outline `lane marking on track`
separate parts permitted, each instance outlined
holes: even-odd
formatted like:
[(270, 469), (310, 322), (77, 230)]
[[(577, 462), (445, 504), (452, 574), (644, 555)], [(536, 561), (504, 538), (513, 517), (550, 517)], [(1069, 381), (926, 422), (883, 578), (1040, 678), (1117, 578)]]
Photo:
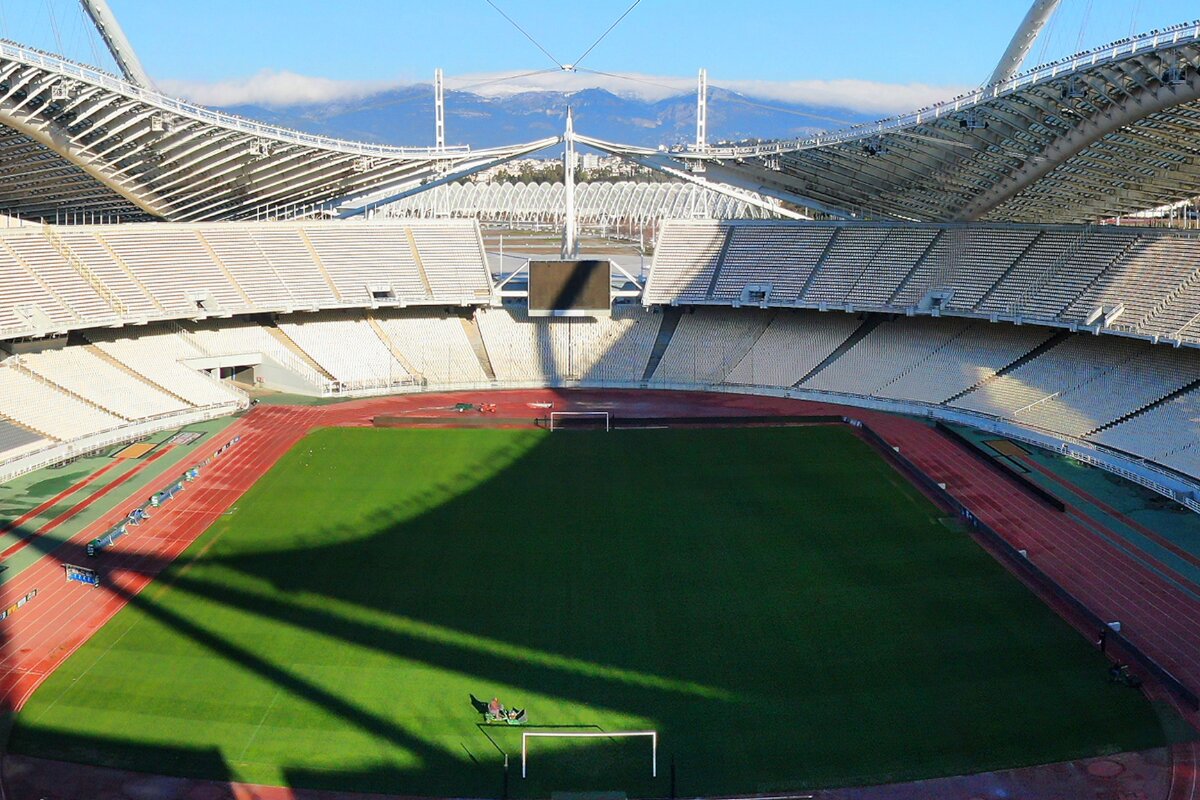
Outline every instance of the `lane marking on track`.
[(56, 505), (58, 502), (85, 487), (119, 465), (119, 462), (114, 461), (102, 467), (85, 478), (77, 482), (15, 519), (0, 526), (0, 534), (8, 533)]
[[(30, 617), (29, 624), (44, 620), (53, 627), (40, 626), (28, 632), (30, 639), (17, 655), (30, 654), (24, 661), (49, 666), (45, 673), (29, 671), (19, 666), (7, 666), (4, 675), (25, 674), (42, 677), (57, 668), (125, 606), (127, 601), (111, 594), (101, 603), (81, 603), (79, 595), (56, 592), (49, 599), (56, 601), (42, 606), (36, 620)], [(123, 551), (121, 560), (114, 563), (114, 574), (124, 574), (122, 583), (131, 596), (138, 594), (204, 530), (197, 527), (185, 531), (184, 542), (178, 536), (160, 539), (161, 545), (147, 550)], [(256, 452), (249, 448), (238, 451), (225, 460), (213, 478), (218, 480), (221, 470), (237, 470), (243, 478), (232, 490), (245, 492), (245, 476), (264, 471), (294, 443), (294, 435), (287, 425), (272, 426), (277, 434), (269, 438), (265, 452)], [(210, 511), (223, 503), (227, 490), (218, 490), (216, 486), (200, 486), (195, 493), (187, 496), (191, 503), (208, 502)], [(59, 565), (49, 556), (45, 556), (17, 577), (31, 580), (56, 573)], [(6, 691), (11, 706), (19, 710), (42, 682), (36, 679), (13, 703), (12, 693), (21, 687), (13, 686)], [(110, 515), (104, 515), (70, 539), (82, 541)], [(149, 559), (159, 559), (159, 567), (153, 574), (138, 574), (139, 567)], [(61, 643), (79, 631), (87, 633), (64, 650)], [(242, 422), (243, 440), (251, 439), (255, 428)], [(116, 512), (135, 499), (132, 495), (114, 507)], [(34, 656), (34, 649), (50, 655)], [(238, 430), (237, 426), (230, 426), (230, 434)], [(24, 636), (26, 629), (22, 626), (20, 635)]]
[[(1195, 566), (1200, 566), (1200, 557), (1180, 547), (1173, 542), (1163, 537), (1155, 531), (1143, 525), (1080, 486), (1076, 485), (1030, 458), (1026, 458), (1026, 463), (1035, 470), (1061, 485), (1078, 497), (1132, 530), (1144, 536), (1183, 560)], [(1094, 519), (1094, 515), (1087, 513), (1088, 517)], [(1085, 513), (1083, 509), (1079, 509), (1080, 513)]]
[[(76, 682), (82, 681), (93, 668), (102, 661), (117, 644), (131, 631), (147, 618), (144, 614), (132, 625), (118, 636), (96, 659), (93, 663), (86, 668), (83, 672), (56, 697), (48, 704), (41, 714), (34, 719), (34, 723), (38, 721), (56, 705), (69, 690), (73, 688)], [(126, 603), (122, 603), (122, 608)]]
[(116, 478), (36, 530), (28, 532), (12, 545), (0, 553), (0, 560), (7, 559), (26, 547), (33, 541), (51, 532), (67, 521), (81, 513), (98, 500), (131, 480), (138, 474), (164, 455), (171, 451), (172, 447), (164, 447), (149, 458), (139, 463), (132, 469)]

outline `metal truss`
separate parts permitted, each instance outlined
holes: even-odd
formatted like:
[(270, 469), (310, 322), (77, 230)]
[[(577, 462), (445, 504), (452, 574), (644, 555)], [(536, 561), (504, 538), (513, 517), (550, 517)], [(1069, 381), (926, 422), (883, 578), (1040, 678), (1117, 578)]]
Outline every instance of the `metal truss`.
[[(771, 218), (771, 214), (757, 206), (694, 184), (671, 182), (654, 183), (623, 181), (608, 183), (583, 183), (576, 186), (576, 212), (581, 223), (590, 226), (630, 223), (639, 226), (655, 226), (663, 219), (702, 219)], [(562, 183), (459, 183), (439, 187), (382, 207), (379, 211), (387, 216), (426, 218), (453, 217), (477, 218), (488, 221), (561, 225), (564, 220), (564, 188)]]
[(668, 154), (678, 165), (704, 166), (709, 173), (793, 203), (844, 215), (931, 221), (978, 220), (1033, 222), (1090, 222), (1166, 205), (1200, 194), (1200, 23), (1191, 23), (1134, 37), (1046, 65), (955, 99), (902, 116), (810, 138), (744, 147), (685, 148)]
[(466, 147), (406, 148), (351, 142), (266, 125), (170, 98), (98, 70), (8, 42), (0, 42), (0, 212), (46, 220), (119, 216), (131, 220), (209, 221), (247, 219), (304, 213), (351, 214), (382, 197), (404, 193), (460, 173), (464, 174), (558, 143), (558, 137), (505, 148), (474, 150)]

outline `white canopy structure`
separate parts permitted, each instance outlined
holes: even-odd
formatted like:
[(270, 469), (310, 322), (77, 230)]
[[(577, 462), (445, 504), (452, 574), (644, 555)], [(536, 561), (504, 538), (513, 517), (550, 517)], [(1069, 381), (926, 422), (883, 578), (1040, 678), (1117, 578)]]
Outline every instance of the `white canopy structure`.
[[(742, 146), (710, 144), (704, 123), (706, 93), (699, 94), (697, 144), (669, 152), (637, 148), (577, 135), (578, 142), (663, 170), (702, 189), (723, 192), (742, 213), (755, 204), (766, 213), (798, 219), (806, 209), (844, 218), (866, 217), (926, 221), (1092, 222), (1169, 205), (1200, 194), (1200, 21), (1149, 32), (1014, 75), (1058, 2), (1035, 0), (987, 86), (909, 114), (807, 138)], [(0, 213), (50, 221), (120, 217), (124, 220), (216, 221), (304, 215), (351, 216), (563, 141), (562, 136), (487, 150), (453, 147), (405, 148), (345, 141), (266, 125), (158, 94), (104, 0), (82, 0), (125, 78), (12, 43), (0, 42)], [(612, 199), (616, 203), (659, 202), (671, 206), (678, 198), (646, 191), (646, 197)], [(721, 202), (712, 201), (713, 216), (725, 216)], [(493, 198), (502, 205), (517, 198)]]
[(1090, 222), (1166, 205), (1200, 193), (1200, 21), (1129, 38), (1006, 78), (968, 94), (908, 114), (809, 138), (744, 146), (697, 145), (662, 154), (610, 144), (605, 148), (659, 168), (702, 172), (708, 178), (842, 217), (866, 216), (932, 221)]
[[(693, 184), (674, 182), (654, 183), (622, 181), (606, 183), (584, 183), (576, 185), (576, 213), (581, 224), (591, 226), (610, 224), (617, 221), (630, 222), (638, 226), (655, 225), (664, 219), (763, 219), (772, 217), (765, 209)], [(560, 225), (564, 222), (564, 186), (560, 183), (458, 183), (438, 187), (382, 207), (379, 212), (387, 216), (413, 218), (476, 218), (487, 221)]]
[(8, 42), (0, 42), (0, 212), (52, 220), (65, 215), (203, 221), (253, 218), (299, 208), (319, 208), (344, 215), (452, 174), (465, 174), (556, 144), (558, 137), (505, 148), (474, 150), (467, 147), (405, 148), (345, 141), (266, 125), (171, 98), (97, 70)]

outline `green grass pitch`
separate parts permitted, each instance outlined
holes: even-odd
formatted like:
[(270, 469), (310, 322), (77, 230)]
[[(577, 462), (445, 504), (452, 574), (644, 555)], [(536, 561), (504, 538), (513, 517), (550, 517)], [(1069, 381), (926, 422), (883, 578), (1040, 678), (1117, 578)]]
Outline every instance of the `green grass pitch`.
[[(846, 427), (545, 433), (528, 430), (320, 429), (301, 442), (175, 564), (48, 679), (18, 718), (10, 742), (14, 752), (149, 771), (297, 786), (430, 795), (496, 797), (502, 792), (502, 752), (511, 754), (511, 796), (544, 796), (552, 790), (624, 790), (633, 795), (667, 796), (673, 762), (680, 796), (777, 791), (948, 775), (1157, 746), (1164, 735), (1141, 694), (1107, 683), (1106, 662)], [(647, 740), (536, 740), (531, 747), (530, 778), (520, 779), (520, 730), (481, 727), (467, 694), (527, 708), (532, 723), (586, 731), (655, 729), (661, 735), (659, 778), (652, 781)]]

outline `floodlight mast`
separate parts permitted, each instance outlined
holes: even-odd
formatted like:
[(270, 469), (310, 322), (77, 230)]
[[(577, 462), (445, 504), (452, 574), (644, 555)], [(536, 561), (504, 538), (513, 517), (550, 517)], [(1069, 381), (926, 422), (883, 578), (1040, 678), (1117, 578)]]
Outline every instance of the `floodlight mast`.
[(92, 21), (119, 68), (128, 81), (144, 89), (155, 90), (155, 85), (144, 68), (132, 46), (105, 0), (80, 0), (82, 7)]
[(1030, 8), (988, 81), (986, 85), (990, 85), (1013, 78), (1019, 71), (1040, 33), (1062, 0), (1035, 0)]
[(572, 110), (568, 106), (564, 139), (564, 225), (562, 238), (561, 259), (570, 260), (578, 257), (578, 248), (576, 218), (574, 168), (576, 157)]
[(444, 89), (444, 78), (442, 68), (437, 68), (435, 72), (435, 144), (439, 151), (445, 149)]
[[(697, 123), (695, 148), (697, 152), (704, 153), (707, 149), (707, 99), (708, 91), (707, 72), (706, 68), (700, 68), (698, 76), (697, 97), (697, 108), (696, 119)], [(704, 160), (697, 160), (690, 165), (694, 173), (705, 173), (706, 165)]]

